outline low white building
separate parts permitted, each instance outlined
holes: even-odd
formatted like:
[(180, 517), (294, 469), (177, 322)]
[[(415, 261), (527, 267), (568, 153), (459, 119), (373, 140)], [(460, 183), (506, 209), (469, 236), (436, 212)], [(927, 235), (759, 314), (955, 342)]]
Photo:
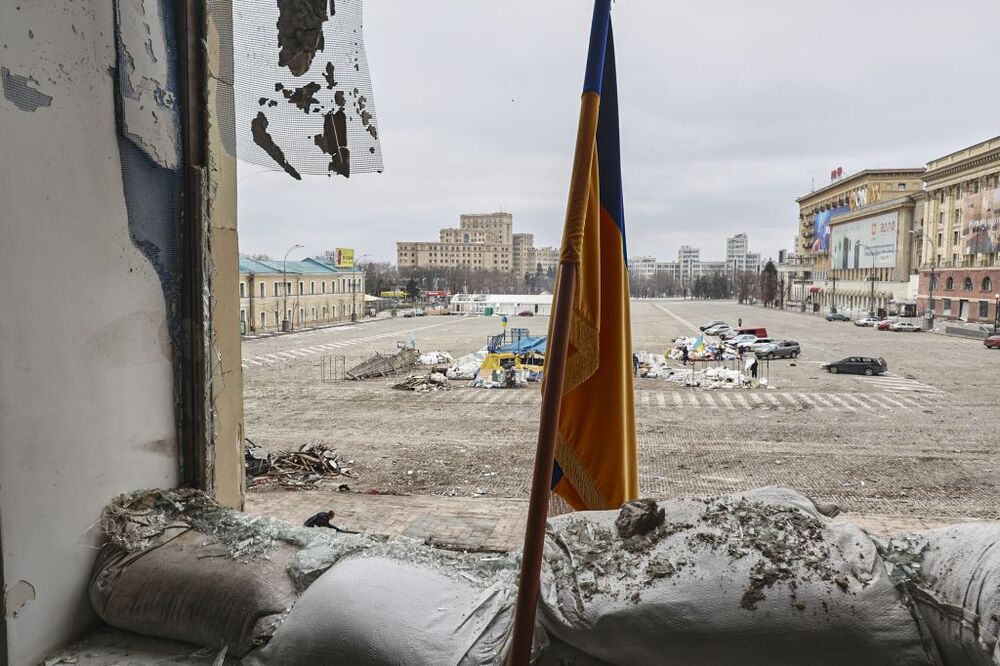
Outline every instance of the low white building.
[(522, 313), (529, 313), (540, 316), (549, 316), (551, 312), (553, 296), (547, 293), (538, 295), (518, 294), (511, 295), (503, 294), (457, 294), (452, 297), (450, 303), (452, 312), (458, 314), (472, 314), (516, 316)]

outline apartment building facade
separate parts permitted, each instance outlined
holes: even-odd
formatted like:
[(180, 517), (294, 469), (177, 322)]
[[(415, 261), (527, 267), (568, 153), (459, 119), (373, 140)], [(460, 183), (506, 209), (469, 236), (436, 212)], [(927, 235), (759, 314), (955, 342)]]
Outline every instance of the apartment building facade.
[(533, 233), (513, 233), (512, 214), (504, 212), (479, 214), (461, 214), (458, 228), (444, 228), (440, 230), (438, 242), (406, 241), (397, 242), (397, 266), (402, 270), (413, 268), (461, 268), (477, 270), (495, 270), (523, 275), (536, 272), (540, 263), (544, 272), (558, 263), (558, 248), (535, 248)]
[(914, 264), (919, 267), (918, 308), (936, 316), (995, 325), (997, 321), (997, 308), (1000, 303), (1000, 137), (995, 137), (928, 162), (924, 180), (926, 193), (923, 218), (914, 234), (916, 238)]

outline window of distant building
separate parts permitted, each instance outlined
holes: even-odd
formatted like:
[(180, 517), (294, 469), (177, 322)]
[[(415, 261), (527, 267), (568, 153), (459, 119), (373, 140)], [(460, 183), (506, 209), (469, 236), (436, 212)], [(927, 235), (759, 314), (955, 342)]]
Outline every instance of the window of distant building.
[(953, 290), (954, 288), (954, 278), (952, 277), (948, 277), (945, 284), (945, 289), (948, 290)]
[(324, 294), (326, 293), (326, 281), (324, 280), (325, 281), (321, 281), (321, 293)]
[(898, 183), (897, 185), (897, 189), (898, 191), (902, 191), (906, 190), (906, 184), (904, 183)]
[(978, 315), (980, 319), (984, 319), (988, 317), (988, 313), (989, 301), (979, 301), (979, 310)]
[(304, 295), (304, 281), (299, 281), (299, 295)]
[(991, 279), (988, 277), (984, 277), (981, 282), (981, 291), (992, 291), (992, 286)]
[(965, 277), (963, 284), (963, 289), (970, 292), (973, 288), (973, 282), (971, 277)]
[(241, 281), (239, 284), (239, 294), (240, 298), (245, 298), (245, 283)]
[(279, 289), (278, 284), (280, 283), (275, 282), (273, 285), (273, 296), (277, 297), (279, 294)]
[(314, 294), (316, 293), (315, 288), (315, 281), (311, 281), (310, 284), (310, 294)]
[(260, 282), (260, 297), (263, 298), (266, 296), (266, 284), (262, 282), (261, 284)]
[(948, 313), (950, 313), (951, 309), (951, 299), (945, 298), (942, 303), (943, 303), (943, 312), (947, 314)]

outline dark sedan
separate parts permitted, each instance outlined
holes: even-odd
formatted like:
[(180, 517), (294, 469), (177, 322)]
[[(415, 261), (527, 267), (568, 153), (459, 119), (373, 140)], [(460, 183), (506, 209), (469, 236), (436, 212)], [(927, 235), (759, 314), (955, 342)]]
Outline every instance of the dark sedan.
[(833, 374), (841, 373), (856, 374), (862, 374), (868, 376), (878, 375), (887, 372), (887, 365), (884, 359), (880, 358), (866, 357), (848, 357), (841, 360), (828, 363), (821, 366)]
[(850, 317), (841, 313), (831, 313), (826, 316), (826, 321), (851, 321)]

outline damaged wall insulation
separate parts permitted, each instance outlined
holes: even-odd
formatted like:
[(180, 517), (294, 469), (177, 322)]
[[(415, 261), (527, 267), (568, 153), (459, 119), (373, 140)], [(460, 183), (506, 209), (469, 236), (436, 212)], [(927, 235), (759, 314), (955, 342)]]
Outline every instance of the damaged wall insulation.
[[(175, 487), (179, 482), (172, 327), (177, 321), (164, 296), (164, 276), (173, 264), (167, 249), (177, 229), (175, 170), (164, 137), (170, 134), (120, 111), (117, 73), (116, 6), (107, 0), (59, 2), (0, 2), (0, 69), (0, 141), (6, 167), (0, 176), (0, 283), (31, 287), (6, 290), (2, 298), (7, 317), (0, 318), (0, 523), (3, 618), (0, 631), (0, 664), (35, 664), (94, 627), (98, 620), (87, 598), (87, 584), (101, 536), (95, 526), (101, 507), (114, 495), (141, 487)], [(171, 56), (155, 23), (166, 26), (159, 0), (144, 0), (145, 25), (126, 42), (135, 67), (130, 82), (143, 102), (134, 108), (168, 121), (171, 84), (156, 67)], [(121, 118), (127, 115), (129, 132), (146, 144), (141, 147), (122, 134)]]
[(239, 2), (234, 9), (235, 86), (237, 151), (239, 159), (285, 172), (297, 180), (303, 174), (349, 175), (382, 171), (382, 159), (371, 82), (364, 45), (362, 25), (362, 0), (278, 0), (269, 2)]

